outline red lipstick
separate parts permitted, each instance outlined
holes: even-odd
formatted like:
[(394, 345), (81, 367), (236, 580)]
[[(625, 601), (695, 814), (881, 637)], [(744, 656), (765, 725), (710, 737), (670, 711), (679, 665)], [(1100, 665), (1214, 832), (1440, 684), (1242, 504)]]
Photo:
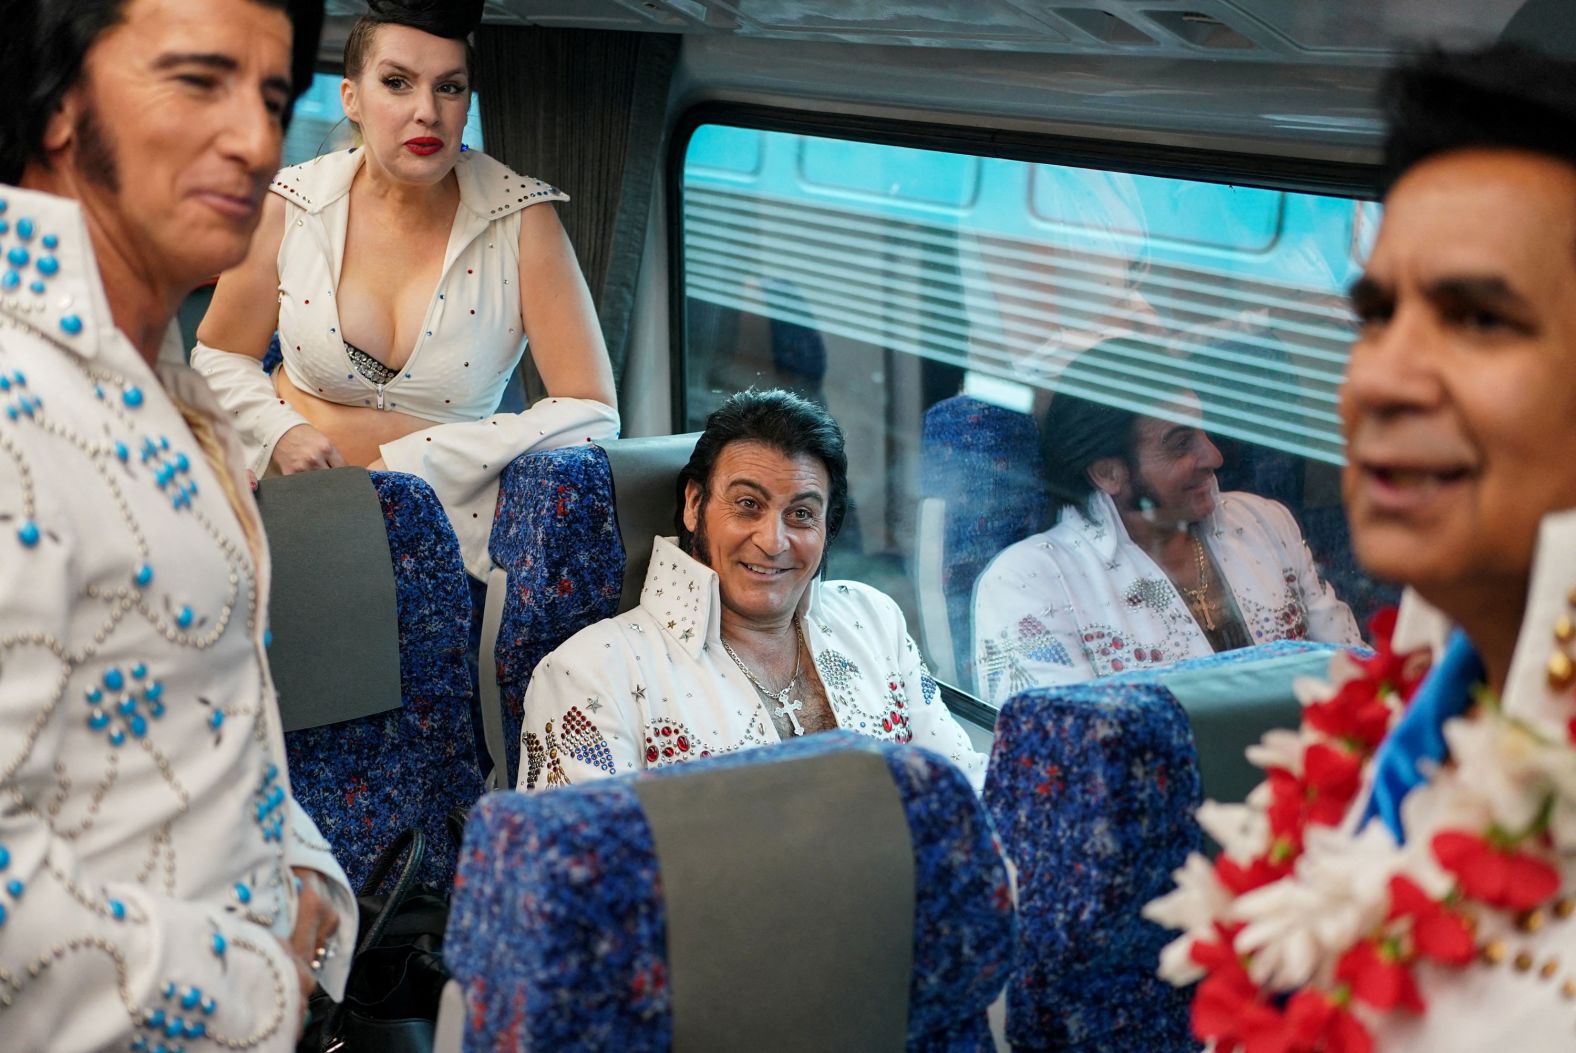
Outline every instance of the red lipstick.
[(443, 140), (433, 137), (421, 137), (408, 140), (404, 143), (407, 149), (419, 156), (429, 156), (436, 153), (443, 148), (444, 144)]

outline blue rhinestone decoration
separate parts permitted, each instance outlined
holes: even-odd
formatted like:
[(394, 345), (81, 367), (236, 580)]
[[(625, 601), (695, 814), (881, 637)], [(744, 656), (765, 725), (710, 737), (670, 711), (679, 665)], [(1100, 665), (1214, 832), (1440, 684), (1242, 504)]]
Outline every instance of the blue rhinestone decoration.
[(199, 1012), (204, 1016), (211, 1016), (217, 1007), (217, 1002), (194, 985), (179, 985), (172, 981), (167, 981), (160, 992), (165, 1006), (144, 1008), (141, 1017), (141, 1029), (149, 1034), (135, 1036), (131, 1043), (132, 1053), (185, 1053), (185, 1046), (166, 1045), (162, 1040), (203, 1039), (209, 1034), (206, 1022), (195, 1014)]
[(25, 417), (31, 419), (43, 408), (43, 400), (29, 391), (26, 376), (21, 371), (15, 371), (8, 376), (0, 375), (0, 396), (4, 396), (3, 402), (5, 416), (12, 421), (18, 421)]
[(259, 787), (253, 794), (254, 818), (261, 829), (265, 842), (278, 842), (282, 840), (284, 829), (284, 815), (285, 791), (278, 781), (278, 767), (271, 763), (265, 771)]
[(150, 730), (149, 720), (159, 720), (166, 714), (166, 707), (162, 701), (163, 685), (159, 680), (149, 678), (146, 663), (138, 662), (130, 668), (130, 684), (127, 678), (127, 672), (118, 667), (111, 667), (102, 674), (102, 687), (118, 697), (106, 709), (107, 695), (97, 686), (85, 690), (84, 698), (90, 710), (85, 722), (91, 731), (104, 734), (111, 746), (119, 747), (125, 743), (128, 735), (138, 739), (144, 738)]
[[(16, 220), (15, 225), (0, 219), (0, 235), (14, 234), (18, 243), (11, 246), (0, 258), (6, 267), (0, 274), (0, 291), (14, 293), (25, 284), (32, 295), (41, 296), (47, 293), (49, 281), (61, 273), (61, 263), (53, 253), (60, 245), (60, 238), (54, 234), (45, 234), (40, 240), (42, 251), (36, 254), (29, 247), (37, 230), (33, 219), (23, 217)], [(78, 315), (65, 315), (60, 320), (60, 328), (69, 335), (78, 335), (84, 326)], [(30, 264), (34, 273), (28, 274)]]
[[(4, 925), (9, 911), (14, 909), (14, 902), (21, 899), (25, 891), (25, 885), (22, 880), (14, 878), (6, 882), (4, 887), (6, 893), (13, 902), (9, 905), (0, 901), (0, 926)], [(0, 845), (0, 870), (4, 870), (9, 866), (10, 858), (8, 850)]]
[[(150, 436), (145, 436), (139, 447), (140, 462), (151, 469), (154, 482), (170, 501), (174, 510), (190, 509), (199, 491), (197, 482), (191, 478), (192, 462), (186, 453), (172, 450), (169, 438), (163, 435), (156, 441)], [(143, 396), (139, 389), (130, 388), (122, 396), (127, 405), (133, 408), (141, 404)]]
[[(6, 888), (12, 899), (19, 899), (22, 894), (24, 887), (21, 881), (13, 879), (7, 883)], [(0, 871), (7, 869), (10, 863), (10, 852), (4, 845), (0, 845)], [(8, 909), (5, 904), (0, 903), (0, 927), (4, 927), (7, 917)]]

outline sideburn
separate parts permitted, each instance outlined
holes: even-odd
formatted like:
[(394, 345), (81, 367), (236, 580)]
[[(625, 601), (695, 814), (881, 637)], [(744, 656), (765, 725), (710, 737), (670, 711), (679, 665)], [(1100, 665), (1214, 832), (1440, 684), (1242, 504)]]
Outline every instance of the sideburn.
[(709, 493), (703, 492), (698, 503), (696, 527), (690, 533), (688, 554), (698, 562), (706, 566), (710, 566), (708, 538), (706, 532), (705, 514), (709, 498)]
[(120, 192), (120, 178), (112, 139), (100, 120), (94, 106), (89, 102), (79, 113), (73, 129), (76, 166), (86, 180), (113, 194)]

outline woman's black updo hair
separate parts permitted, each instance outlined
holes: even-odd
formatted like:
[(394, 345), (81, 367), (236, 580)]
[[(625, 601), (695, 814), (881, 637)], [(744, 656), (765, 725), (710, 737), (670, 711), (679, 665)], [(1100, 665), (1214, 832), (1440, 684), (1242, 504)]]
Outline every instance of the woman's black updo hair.
[[(65, 94), (81, 77), (86, 53), (100, 35), (120, 22), (128, 0), (0, 0), (0, 26), (4, 26), (4, 42), (0, 54), (0, 97), (8, 100), (0, 110), (0, 183), (17, 183), (29, 161), (43, 161), (43, 138), (48, 120), (57, 111)], [(261, 5), (285, 11), (293, 23), (292, 102), (311, 85), (323, 20), (323, 0), (251, 0)]]
[(363, 73), (377, 30), (386, 25), (407, 26), (435, 36), (464, 42), (468, 82), (474, 88), (476, 60), (474, 47), (469, 38), (481, 22), (485, 0), (369, 0), (369, 13), (360, 17), (353, 26), (346, 41), (343, 64), (344, 76), (354, 81)]
[(701, 489), (703, 510), (715, 465), (725, 447), (734, 442), (757, 442), (791, 458), (803, 454), (818, 460), (827, 472), (830, 489), (826, 511), (827, 549), (842, 527), (848, 504), (847, 460), (843, 435), (834, 418), (822, 407), (788, 391), (777, 389), (760, 391), (751, 389), (732, 395), (710, 415), (689, 460), (679, 474), (676, 487), (677, 509), (675, 517), (679, 548), (691, 553), (694, 538), (684, 521), (687, 484), (693, 480)]

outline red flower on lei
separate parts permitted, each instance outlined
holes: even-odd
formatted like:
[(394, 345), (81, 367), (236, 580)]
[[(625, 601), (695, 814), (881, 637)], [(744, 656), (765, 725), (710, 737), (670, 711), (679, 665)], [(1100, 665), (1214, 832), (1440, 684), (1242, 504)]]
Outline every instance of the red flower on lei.
[[(1343, 952), (1335, 964), (1333, 985), (1328, 989), (1310, 985), (1289, 994), (1263, 991), (1247, 971), (1250, 955), (1239, 952), (1233, 943), (1242, 926), (1216, 923), (1217, 939), (1194, 941), (1190, 958), (1205, 971), (1192, 1004), (1191, 1024), (1195, 1037), (1212, 1042), (1218, 1053), (1371, 1053), (1372, 1037), (1351, 1009), (1356, 1002), (1376, 1011), (1422, 1012), (1425, 1006), (1412, 971), (1421, 959), (1461, 967), (1474, 959), (1473, 931), (1466, 917), (1452, 907), (1463, 897), (1508, 910), (1530, 910), (1555, 896), (1560, 883), (1558, 871), (1536, 852), (1545, 838), (1540, 830), (1516, 836), (1446, 829), (1429, 842), (1435, 858), (1456, 880), (1456, 888), (1440, 902), (1402, 873), (1389, 882), (1389, 908), (1383, 924)], [(1304, 705), (1304, 728), (1317, 732), (1301, 754), (1299, 772), (1283, 766), (1267, 769), (1269, 846), (1244, 863), (1221, 853), (1214, 863), (1215, 878), (1235, 897), (1292, 875), (1309, 827), (1339, 824), (1360, 792), (1362, 771), (1426, 674), (1428, 665), (1422, 652), (1398, 653), (1391, 644), (1396, 612), (1387, 609), (1369, 623), (1376, 650), (1370, 657), (1345, 657), (1358, 670), (1326, 699)]]

